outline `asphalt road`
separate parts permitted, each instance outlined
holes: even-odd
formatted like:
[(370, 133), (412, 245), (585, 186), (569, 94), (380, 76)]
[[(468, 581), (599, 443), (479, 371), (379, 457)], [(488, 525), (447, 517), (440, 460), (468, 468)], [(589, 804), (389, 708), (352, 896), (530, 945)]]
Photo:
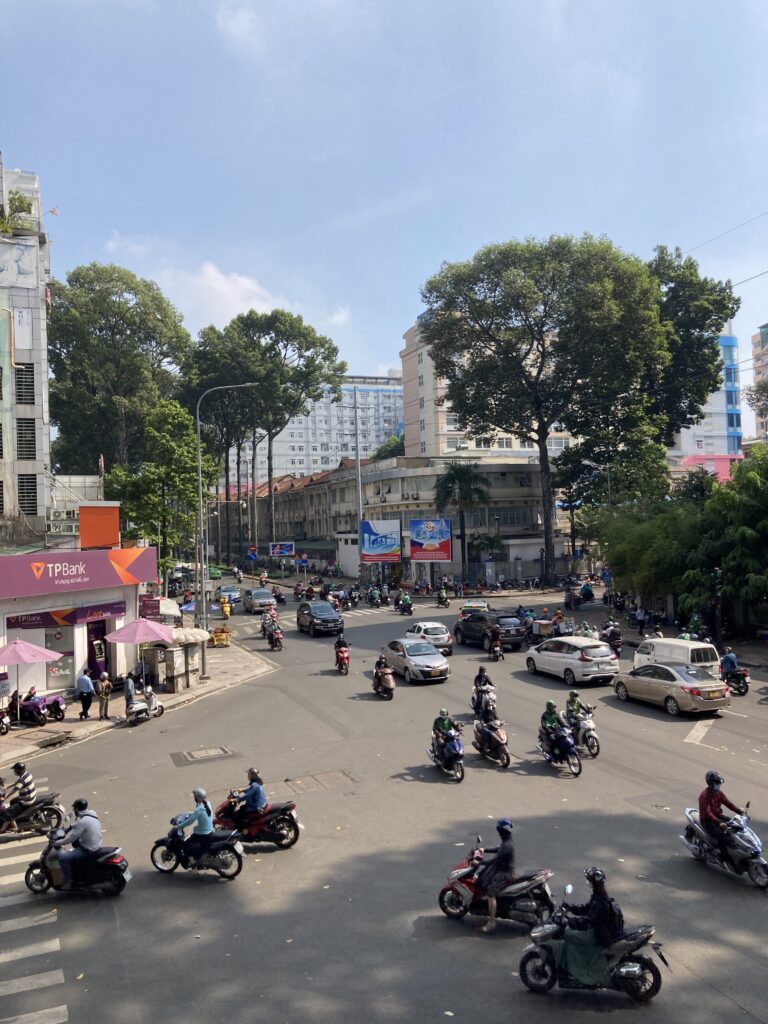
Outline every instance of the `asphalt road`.
[[(392, 702), (381, 702), (370, 690), (371, 669), (380, 645), (399, 636), (406, 625), (390, 610), (347, 614), (346, 634), (352, 645), (351, 674), (343, 678), (333, 668), (333, 640), (299, 637), (289, 601), (284, 652), (269, 656), (275, 672), (142, 726), (118, 731), (34, 761), (34, 769), (68, 800), (86, 795), (107, 825), (106, 842), (122, 845), (135, 877), (119, 900), (23, 895), (24, 861), (42, 845), (0, 840), (0, 984), (3, 1019), (26, 1024), (100, 1024), (253, 1022), (340, 1024), (521, 1019), (549, 1024), (577, 1012), (584, 1023), (607, 1011), (643, 1014), (644, 1020), (684, 1024), (768, 1020), (765, 943), (766, 893), (693, 862), (678, 839), (684, 806), (695, 802), (707, 768), (718, 767), (727, 778), (726, 792), (739, 803), (751, 798), (757, 831), (767, 837), (768, 687), (758, 679), (748, 697), (735, 700), (731, 714), (705, 719), (673, 719), (651, 706), (619, 704), (608, 687), (581, 688), (594, 703), (603, 752), (575, 779), (545, 764), (535, 750), (538, 718), (548, 697), (564, 702), (566, 690), (559, 680), (526, 674), (523, 653), (489, 667), (509, 729), (512, 766), (505, 772), (478, 759), (465, 732), (467, 778), (459, 786), (438, 773), (425, 757), (431, 722), (441, 704), (469, 723), (471, 679), (486, 656), (476, 648), (457, 649), (447, 684), (400, 686)], [(494, 820), (502, 814), (514, 818), (519, 867), (549, 865), (558, 891), (569, 880), (586, 900), (582, 869), (593, 863), (604, 867), (629, 926), (653, 920), (671, 963), (656, 1001), (642, 1010), (614, 993), (530, 995), (515, 974), (526, 939), (523, 929), (505, 923), (490, 937), (479, 932), (480, 919), (448, 921), (435, 901), (446, 874), (480, 831), (491, 844)], [(293, 851), (259, 848), (233, 883), (190, 872), (161, 877), (149, 864), (149, 849), (174, 814), (191, 807), (191, 788), (203, 784), (217, 802), (252, 763), (261, 770), (275, 799), (296, 798), (304, 830)], [(264, 652), (258, 621), (238, 614), (230, 621), (242, 642)], [(184, 765), (183, 752), (227, 746), (233, 754)]]

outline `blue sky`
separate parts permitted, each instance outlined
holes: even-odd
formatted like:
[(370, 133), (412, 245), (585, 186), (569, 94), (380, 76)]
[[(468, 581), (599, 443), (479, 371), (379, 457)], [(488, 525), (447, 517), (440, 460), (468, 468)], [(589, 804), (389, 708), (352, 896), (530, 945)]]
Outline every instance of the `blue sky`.
[[(6, 164), (39, 172), (45, 206), (58, 206), (60, 217), (48, 219), (56, 276), (85, 261), (115, 261), (157, 280), (182, 311), (192, 332), (251, 307), (289, 306), (334, 338), (355, 373), (397, 366), (402, 334), (420, 311), (419, 286), (445, 260), (465, 258), (487, 241), (560, 232), (599, 232), (645, 257), (658, 242), (688, 248), (768, 208), (768, 89), (764, 86), (768, 5), (762, 0), (634, 0), (108, 0), (1, 0), (4, 82), (0, 142)], [(697, 251), (704, 272), (738, 280), (768, 268), (768, 216)], [(768, 276), (740, 288), (744, 303), (735, 326), (747, 359), (750, 333), (768, 318)]]

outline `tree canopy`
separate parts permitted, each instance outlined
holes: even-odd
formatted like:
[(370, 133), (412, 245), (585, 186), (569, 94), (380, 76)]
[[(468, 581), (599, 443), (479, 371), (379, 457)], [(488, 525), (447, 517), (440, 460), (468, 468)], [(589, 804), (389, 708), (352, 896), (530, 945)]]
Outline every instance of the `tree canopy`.
[(374, 461), (378, 461), (397, 456), (404, 456), (405, 452), (405, 446), (404, 435), (392, 435), (380, 445), (370, 458)]
[(435, 506), (439, 514), (455, 508), (459, 517), (459, 532), (462, 572), (462, 580), (466, 577), (467, 552), (466, 535), (466, 512), (476, 503), (488, 502), (490, 481), (478, 469), (478, 463), (459, 460), (451, 460), (447, 464), (442, 474), (438, 476), (434, 488)]

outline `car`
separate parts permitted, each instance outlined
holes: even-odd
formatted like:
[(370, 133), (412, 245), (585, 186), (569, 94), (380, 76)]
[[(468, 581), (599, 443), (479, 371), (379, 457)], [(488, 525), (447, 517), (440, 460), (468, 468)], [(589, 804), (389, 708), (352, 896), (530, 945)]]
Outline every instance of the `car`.
[(452, 670), (446, 658), (432, 644), (420, 640), (404, 637), (393, 641), (381, 648), (381, 653), (394, 672), (401, 675), (406, 683), (417, 681), (446, 681)]
[(491, 611), (490, 602), (485, 598), (472, 598), (463, 601), (458, 613), (460, 621), (468, 617), (473, 611)]
[(419, 639), (431, 644), (441, 653), (448, 657), (452, 656), (453, 648), (453, 637), (447, 627), (439, 621), (418, 621), (408, 628), (405, 635), (409, 639)]
[(602, 641), (584, 637), (569, 636), (548, 638), (530, 651), (526, 660), (526, 666), (530, 674), (541, 672), (562, 677), (567, 685), (572, 686), (578, 682), (595, 681), (610, 682), (619, 671), (618, 659), (608, 644)]
[(341, 634), (344, 629), (344, 621), (342, 615), (327, 601), (305, 601), (300, 603), (297, 609), (297, 627), (300, 632), (307, 631), (313, 637), (319, 634)]
[(489, 629), (496, 624), (500, 628), (502, 646), (515, 651), (520, 650), (526, 639), (526, 631), (513, 611), (509, 610), (496, 610), (486, 611), (473, 611), (465, 618), (459, 621), (454, 628), (454, 634), (457, 644), (462, 645), (468, 643), (481, 644), (484, 650), (488, 652), (490, 645)]
[(685, 664), (663, 664), (651, 663), (619, 673), (614, 682), (614, 691), (620, 700), (636, 699), (660, 705), (673, 717), (683, 712), (715, 711), (732, 705), (728, 686), (702, 666), (693, 666)]
[(210, 580), (220, 580), (222, 577), (222, 572), (218, 567), (214, 566), (209, 566), (208, 571), (208, 575)]
[(680, 639), (654, 638), (645, 638), (639, 645), (633, 657), (633, 667), (637, 668), (645, 664), (656, 663), (668, 665), (688, 664), (693, 667), (699, 667), (706, 669), (719, 667), (720, 658), (717, 649), (710, 643)]
[(255, 589), (245, 589), (243, 596), (243, 605), (244, 611), (252, 614), (257, 613), (262, 613), (266, 610), (276, 605), (276, 600), (271, 591), (264, 588), (257, 588)]
[(214, 593), (214, 600), (219, 602), (222, 596), (226, 596), (229, 600), (230, 604), (234, 605), (242, 601), (242, 591), (239, 586), (228, 584), (217, 587)]

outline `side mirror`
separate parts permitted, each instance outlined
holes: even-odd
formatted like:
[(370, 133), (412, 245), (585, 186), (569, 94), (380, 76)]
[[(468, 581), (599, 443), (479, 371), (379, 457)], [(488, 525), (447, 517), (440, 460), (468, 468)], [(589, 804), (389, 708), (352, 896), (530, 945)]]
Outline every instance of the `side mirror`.
[(569, 896), (572, 894), (573, 890), (573, 886), (571, 883), (567, 883), (563, 891), (565, 896)]
[(751, 801), (747, 801), (746, 805), (745, 806), (745, 811), (747, 811), (749, 810)]
[(476, 837), (476, 845), (478, 845), (478, 846), (482, 843), (482, 839), (481, 835), (478, 834)]

